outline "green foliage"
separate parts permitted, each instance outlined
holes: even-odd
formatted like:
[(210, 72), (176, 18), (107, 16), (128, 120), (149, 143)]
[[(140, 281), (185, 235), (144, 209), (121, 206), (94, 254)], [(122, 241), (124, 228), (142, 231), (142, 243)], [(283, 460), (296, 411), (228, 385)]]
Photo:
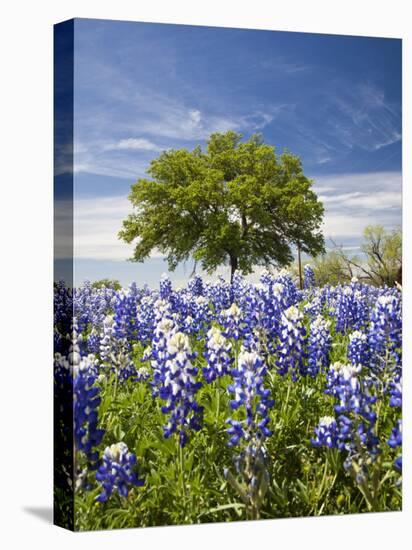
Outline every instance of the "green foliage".
[(114, 279), (105, 278), (93, 282), (92, 285), (93, 288), (100, 288), (104, 287), (111, 288), (115, 290), (120, 290), (122, 287), (120, 282), (116, 279)]
[(348, 256), (340, 246), (326, 254), (316, 257), (311, 264), (314, 270), (318, 286), (329, 284), (333, 285), (346, 283), (354, 276), (358, 277), (363, 282), (377, 286), (384, 285), (392, 286), (397, 282), (401, 284), (402, 258), (402, 236), (400, 228), (390, 231), (379, 225), (369, 225), (364, 230), (361, 248), (363, 256)]
[(340, 253), (336, 251), (331, 251), (326, 254), (321, 255), (314, 259), (311, 265), (314, 271), (317, 284), (321, 286), (328, 284), (335, 285), (340, 284), (344, 284), (350, 281), (351, 277), (351, 274), (347, 267), (347, 263), (342, 258)]
[(402, 236), (400, 228), (389, 232), (379, 225), (365, 227), (364, 236), (364, 241), (362, 245), (362, 250), (367, 257), (367, 266), (361, 270), (366, 274), (368, 282), (378, 285), (386, 284), (390, 286), (394, 285), (395, 281), (399, 282), (398, 278), (402, 265)]
[(320, 230), (323, 214), (323, 206), (312, 189), (312, 182), (304, 175), (299, 158), (286, 151), (278, 157), (273, 147), (264, 143), (259, 135), (254, 135), (247, 141), (242, 142), (240, 133), (229, 131), (223, 134), (217, 133), (211, 135), (205, 153), (197, 146), (192, 152), (185, 149), (165, 151), (151, 163), (147, 173), (153, 179), (139, 179), (133, 186), (129, 197), (134, 210), (124, 221), (119, 237), (129, 243), (136, 241), (133, 261), (144, 261), (155, 247), (166, 255), (171, 271), (180, 262), (192, 258), (210, 273), (223, 263), (230, 263), (232, 274), (237, 268), (244, 274), (250, 273), (255, 265), (287, 266), (293, 259), (290, 244), (299, 244), (302, 251), (315, 255), (323, 251), (324, 243)]

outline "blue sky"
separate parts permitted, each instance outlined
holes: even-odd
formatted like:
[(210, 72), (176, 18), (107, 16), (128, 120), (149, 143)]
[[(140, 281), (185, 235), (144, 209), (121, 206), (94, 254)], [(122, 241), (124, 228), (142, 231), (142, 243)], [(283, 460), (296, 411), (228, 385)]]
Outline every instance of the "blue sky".
[[(324, 233), (329, 246), (331, 237), (343, 246), (357, 248), (365, 224), (378, 222), (390, 228), (401, 224), (401, 40), (372, 38), (156, 24), (78, 19), (75, 23), (75, 145), (75, 282), (109, 276), (119, 278), (125, 285), (132, 280), (153, 284), (167, 268), (159, 254), (143, 264), (126, 263), (132, 249), (116, 238), (121, 222), (130, 209), (127, 199), (131, 184), (144, 175), (148, 162), (165, 149), (203, 145), (211, 132), (235, 129), (246, 137), (261, 131), (266, 142), (274, 145), (279, 153), (286, 148), (301, 157), (305, 173), (315, 180), (315, 188), (326, 208)], [(193, 267), (188, 265), (171, 276), (178, 283), (183, 283)]]

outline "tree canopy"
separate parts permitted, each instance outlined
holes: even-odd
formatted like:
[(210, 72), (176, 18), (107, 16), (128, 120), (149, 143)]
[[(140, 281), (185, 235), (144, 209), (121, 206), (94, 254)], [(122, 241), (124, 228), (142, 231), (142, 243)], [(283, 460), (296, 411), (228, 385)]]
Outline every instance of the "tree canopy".
[(124, 221), (119, 237), (129, 243), (136, 242), (132, 260), (142, 262), (156, 249), (166, 255), (170, 270), (174, 270), (179, 263), (193, 258), (206, 272), (213, 272), (219, 265), (228, 263), (231, 267), (231, 276), (238, 269), (244, 274), (250, 273), (255, 265), (286, 266), (293, 260), (291, 245), (297, 245), (305, 252), (314, 256), (324, 251), (324, 240), (320, 228), (323, 217), (323, 206), (312, 189), (313, 182), (304, 175), (300, 158), (288, 152), (276, 155), (274, 147), (264, 143), (261, 135), (252, 135), (248, 141), (242, 141), (242, 135), (232, 131), (211, 134), (205, 152), (198, 146), (192, 151), (185, 149), (164, 151), (150, 163), (147, 173), (150, 178), (139, 179), (132, 187), (129, 198), (134, 210)]

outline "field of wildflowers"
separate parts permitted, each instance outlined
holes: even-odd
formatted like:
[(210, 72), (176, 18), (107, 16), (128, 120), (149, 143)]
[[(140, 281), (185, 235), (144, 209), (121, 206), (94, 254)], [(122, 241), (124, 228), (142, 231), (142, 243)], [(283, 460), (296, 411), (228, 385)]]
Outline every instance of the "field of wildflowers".
[[(312, 269), (306, 265), (304, 290), (300, 291), (287, 271), (274, 275), (264, 272), (258, 285), (236, 275), (231, 285), (221, 279), (210, 284), (196, 275), (185, 288), (173, 289), (169, 277), (162, 277), (158, 291), (132, 284), (128, 289), (94, 288), (89, 282), (71, 291), (62, 283), (55, 285), (55, 394), (58, 404), (55, 420), (58, 453), (73, 452), (74, 481), (63, 466), (56, 476), (75, 491), (74, 528), (83, 530), (350, 513), (401, 509), (402, 432), (401, 291), (396, 288), (370, 286), (353, 279), (349, 285), (317, 287)], [(71, 436), (67, 420), (74, 422), (72, 449), (64, 449)], [(63, 493), (58, 500), (64, 514), (65, 501)], [(72, 391), (74, 405), (63, 398)]]

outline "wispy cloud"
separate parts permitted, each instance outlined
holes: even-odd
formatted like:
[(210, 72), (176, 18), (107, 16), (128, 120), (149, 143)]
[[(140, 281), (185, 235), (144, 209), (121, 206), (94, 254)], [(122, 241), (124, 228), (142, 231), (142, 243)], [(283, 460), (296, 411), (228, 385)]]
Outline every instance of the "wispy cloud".
[(384, 191), (388, 192), (395, 191), (401, 196), (402, 180), (401, 172), (395, 171), (388, 172), (384, 171), (380, 172), (371, 172), (361, 173), (348, 173), (324, 175), (312, 175), (315, 190), (318, 194), (327, 195), (331, 198), (336, 194), (361, 192), (370, 196), (374, 193)]
[(129, 150), (156, 151), (160, 151), (163, 149), (151, 141), (147, 139), (143, 138), (125, 138), (127, 139), (122, 139), (115, 143), (110, 143), (103, 147), (106, 151), (115, 150)]
[(242, 106), (236, 103), (227, 104), (223, 99), (206, 97), (182, 83), (182, 89), (178, 95), (163, 90), (144, 79), (138, 80), (123, 68), (94, 59), (89, 63), (82, 57), (77, 65), (77, 81), (75, 132), (75, 172), (89, 172), (120, 177), (140, 176), (142, 172), (130, 174), (130, 168), (134, 171), (133, 162), (147, 166), (154, 153), (174, 147), (191, 147), (200, 142), (204, 142), (212, 133), (232, 130), (248, 133), (262, 131), (284, 113), (291, 106), (283, 102), (252, 106), (248, 103)]
[[(162, 148), (165, 141), (174, 140), (189, 141), (206, 139), (213, 131), (223, 131), (230, 128), (237, 129), (247, 124), (251, 120), (260, 127), (273, 120), (273, 114), (254, 110), (236, 114), (214, 108), (205, 109), (194, 104), (194, 100), (179, 98), (158, 90), (143, 82), (137, 84), (136, 80), (126, 73), (113, 65), (107, 65), (93, 61), (93, 91), (96, 96), (94, 103), (83, 102), (83, 97), (87, 95), (90, 79), (90, 73), (87, 79), (79, 77), (79, 99), (76, 130), (80, 140), (84, 134), (89, 140), (101, 139), (101, 136), (116, 134), (127, 140), (137, 131), (147, 139), (155, 135)], [(84, 71), (91, 71), (87, 65)]]
[[(134, 247), (118, 239), (117, 235), (122, 226), (122, 222), (131, 211), (131, 205), (127, 198), (123, 196), (110, 197), (87, 199), (76, 199), (74, 206), (74, 258), (86, 259), (124, 261), (132, 256)], [(153, 251), (151, 258), (162, 257), (159, 252)]]
[(303, 100), (297, 100), (292, 93), (289, 107), (279, 111), (275, 121), (276, 128), (281, 131), (300, 153), (306, 165), (323, 167), (341, 161), (353, 154), (370, 154), (401, 141), (401, 119), (400, 106), (388, 100), (380, 86), (360, 80), (350, 86), (341, 78), (334, 77), (325, 85), (309, 89)]
[[(172, 107), (169, 101), (160, 101), (153, 106), (153, 111), (150, 116), (128, 120), (123, 120), (121, 116), (113, 118), (106, 114), (96, 117), (99, 137), (95, 137), (95, 128), (90, 136), (88, 130), (79, 122), (77, 136), (79, 143), (75, 148), (74, 159), (75, 173), (86, 172), (123, 178), (137, 178), (142, 176), (154, 154), (173, 147), (190, 146), (207, 139), (212, 133), (230, 130), (254, 132), (260, 131), (273, 121), (286, 107), (282, 105), (269, 109), (265, 112), (257, 110), (234, 118), (208, 113), (176, 104)], [(134, 134), (137, 128), (145, 137), (123, 137), (113, 141), (102, 140), (100, 136), (113, 134), (120, 135)], [(151, 136), (155, 137), (156, 141), (152, 140)], [(87, 127), (87, 120), (83, 120)]]
[(134, 158), (129, 156), (125, 156), (121, 159), (95, 151), (75, 156), (74, 171), (75, 174), (84, 173), (107, 176), (134, 181), (141, 177), (144, 177), (148, 162), (138, 158)]
[(335, 81), (332, 86), (327, 105), (326, 130), (348, 148), (356, 147), (369, 151), (375, 151), (401, 140), (401, 114), (398, 107), (386, 99), (383, 90), (376, 85), (368, 82), (361, 82), (351, 87), (343, 87), (341, 81)]
[(374, 194), (358, 192), (338, 194), (333, 196), (320, 196), (319, 198), (329, 209), (333, 208), (340, 208), (343, 206), (346, 208), (384, 209), (401, 208), (401, 196), (399, 192), (395, 191), (382, 191), (373, 193)]
[(371, 173), (330, 175), (315, 178), (314, 188), (325, 207), (325, 222), (323, 230), (326, 239), (332, 238), (342, 244), (359, 241), (366, 226), (372, 224), (379, 224), (391, 229), (401, 225), (402, 178), (400, 172), (375, 172)]
[(133, 248), (125, 243), (121, 242), (117, 237), (122, 221), (130, 211), (130, 204), (126, 197), (109, 197), (111, 198), (80, 199), (75, 201), (74, 216), (74, 254), (76, 258), (125, 260), (131, 256)]
[(308, 65), (307, 63), (303, 63), (291, 57), (280, 56), (276, 56), (273, 58), (263, 60), (260, 64), (263, 70), (268, 71), (272, 71), (278, 74), (292, 76), (296, 74), (307, 73), (312, 71), (312, 66)]

